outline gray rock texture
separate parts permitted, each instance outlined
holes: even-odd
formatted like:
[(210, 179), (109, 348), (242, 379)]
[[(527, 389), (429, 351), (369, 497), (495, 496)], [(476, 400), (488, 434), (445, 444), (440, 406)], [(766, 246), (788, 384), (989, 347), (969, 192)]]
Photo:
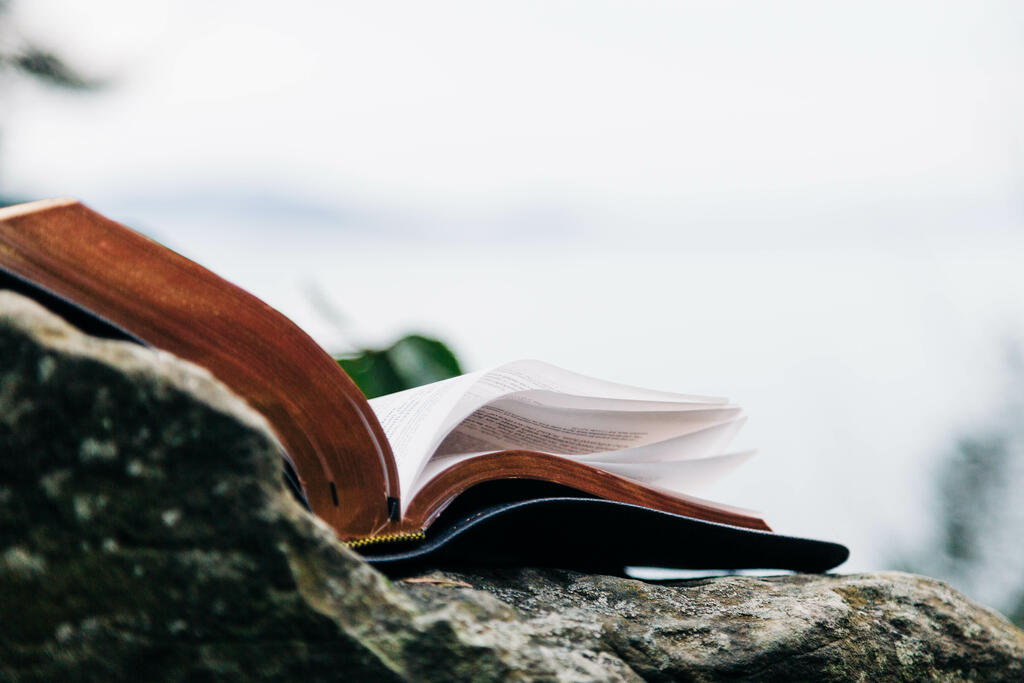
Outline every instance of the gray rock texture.
[(0, 293), (0, 680), (253, 679), (333, 680), (845, 680), (1021, 680), (1024, 676), (1024, 632), (938, 581), (900, 573), (841, 576), (728, 577), (664, 584), (554, 570), (516, 569), (458, 574), (434, 572), (410, 581), (389, 581), (336, 541), (332, 532), (294, 503), (281, 484), (279, 448), (262, 419), (203, 370), (151, 349), (86, 337), (29, 301), (11, 293)]

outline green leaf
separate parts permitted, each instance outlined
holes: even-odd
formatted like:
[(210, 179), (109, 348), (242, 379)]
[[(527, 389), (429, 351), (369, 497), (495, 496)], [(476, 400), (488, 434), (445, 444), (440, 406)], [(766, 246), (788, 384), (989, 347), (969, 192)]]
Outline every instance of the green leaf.
[(384, 350), (366, 349), (355, 355), (336, 359), (340, 366), (367, 397), (371, 398), (423, 385), (462, 374), (462, 370), (454, 353), (441, 341), (420, 335), (407, 335)]

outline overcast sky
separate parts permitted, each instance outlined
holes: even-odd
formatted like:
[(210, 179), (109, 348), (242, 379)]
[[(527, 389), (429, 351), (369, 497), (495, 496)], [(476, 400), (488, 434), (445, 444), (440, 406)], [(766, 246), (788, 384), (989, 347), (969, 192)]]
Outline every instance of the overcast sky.
[(229, 202), (253, 192), (335, 207), (361, 205), (439, 215), (438, 220), (484, 224), (480, 213), (507, 213), (527, 224), (537, 210), (552, 224), (602, 226), (734, 225), (753, 231), (917, 233), (940, 230), (1004, 237), (1021, 218), (1024, 13), (1013, 3), (973, 2), (945, 3), (533, 2), (374, 2), (139, 0), (34, 0), (15, 4), (22, 34), (53, 45), (89, 73), (112, 79), (104, 93), (81, 98), (22, 86), (6, 104), (3, 176), (8, 187), (27, 195), (71, 194), (111, 203), (224, 192)]

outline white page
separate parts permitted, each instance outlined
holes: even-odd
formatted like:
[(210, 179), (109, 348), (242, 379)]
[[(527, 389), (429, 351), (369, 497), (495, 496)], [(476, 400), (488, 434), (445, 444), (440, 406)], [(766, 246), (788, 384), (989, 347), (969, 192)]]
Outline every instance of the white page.
[(501, 396), (501, 400), (509, 400), (534, 405), (540, 405), (557, 408), (600, 410), (607, 410), (619, 412), (708, 410), (724, 407), (739, 408), (725, 401), (686, 401), (644, 400), (602, 397), (541, 390), (525, 390)]
[[(698, 495), (740, 466), (755, 455), (756, 451), (747, 451), (739, 453), (722, 454), (701, 458), (655, 462), (636, 462), (632, 463), (614, 462), (590, 462), (586, 463), (639, 483), (673, 493), (688, 495)], [(421, 481), (427, 482), (459, 463), (483, 454), (478, 453), (433, 458), (424, 469)], [(720, 504), (708, 502), (713, 505)]]
[(513, 393), (534, 390), (545, 390), (563, 394), (614, 399), (653, 401), (724, 404), (728, 402), (726, 398), (659, 391), (610, 382), (582, 375), (536, 360), (520, 360), (507, 363), (481, 374), (481, 379), (472, 389), (473, 394), (490, 400)]
[(698, 459), (713, 457), (724, 452), (746, 421), (746, 417), (740, 417), (695, 431), (652, 443), (624, 449), (570, 457), (603, 467), (603, 463), (652, 463)]
[[(574, 404), (571, 396), (610, 401), (624, 401), (687, 404), (687, 408), (720, 406), (727, 402), (723, 398), (672, 393), (613, 383), (584, 376), (539, 361), (526, 360), (509, 363), (488, 371), (474, 373), (371, 400), (370, 404), (380, 421), (394, 453), (402, 492), (403, 513), (419, 485), (418, 478), (431, 456), (451, 430), (480, 408), (495, 400), (518, 395), (527, 403), (540, 401), (545, 393), (563, 395), (559, 401), (551, 401), (561, 406)], [(630, 412), (640, 413), (638, 402)]]
[(464, 394), (468, 386), (475, 382), (479, 373), (472, 373), (373, 399), (369, 402), (383, 429), (394, 454), (403, 506), (411, 497), (412, 485), (424, 462), (436, 445), (434, 441), (438, 427), (445, 419)]
[[(661, 466), (670, 466), (682, 462), (715, 458), (721, 454), (745, 422), (745, 418), (740, 417), (687, 434), (641, 446), (614, 451), (575, 456), (556, 456), (583, 462), (607, 471), (644, 483), (662, 472)], [(447, 469), (461, 462), (494, 451), (486, 449), (478, 452), (444, 455), (431, 458), (410, 492), (410, 496), (415, 496), (419, 489)], [(721, 469), (723, 475), (734, 468)]]
[(736, 406), (718, 406), (696, 410), (655, 411), (582, 410), (531, 403), (526, 405), (506, 397), (489, 403), (476, 411), (453, 429), (435, 451), (434, 457), (466, 453), (513, 449), (532, 450), (562, 455), (582, 455), (622, 450), (669, 439), (734, 420), (742, 410)]
[[(449, 433), (480, 408), (503, 398), (518, 398), (524, 402), (540, 402), (546, 396), (559, 396), (558, 400), (549, 400), (551, 407), (581, 407), (585, 401), (595, 401), (671, 403), (691, 408), (727, 405), (726, 398), (664, 392), (610, 382), (585, 376), (536, 360), (519, 360), (479, 373), (477, 380), (468, 387), (465, 394), (442, 423), (438, 425), (435, 439), (429, 453), (424, 453), (420, 470)], [(620, 402), (615, 409), (623, 408)]]
[(755, 451), (746, 451), (738, 453), (726, 454), (703, 458), (676, 461), (631, 463), (611, 462), (589, 463), (602, 469), (640, 483), (674, 493), (689, 495), (697, 495), (746, 462), (755, 455)]

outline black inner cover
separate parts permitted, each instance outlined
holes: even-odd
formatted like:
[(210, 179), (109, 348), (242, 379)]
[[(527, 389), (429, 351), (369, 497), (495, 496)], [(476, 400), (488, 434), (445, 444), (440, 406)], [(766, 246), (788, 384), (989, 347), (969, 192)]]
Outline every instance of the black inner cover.
[(847, 548), (836, 543), (792, 537), (695, 519), (635, 505), (597, 498), (558, 484), (522, 479), (480, 483), (459, 496), (428, 529), (426, 540), (407, 543), (386, 543), (359, 549), (370, 563), (391, 575), (405, 575), (436, 567), (454, 568), (513, 566), (545, 566), (604, 573), (621, 573), (626, 565), (688, 569), (781, 569), (818, 573), (842, 564), (850, 554)]

